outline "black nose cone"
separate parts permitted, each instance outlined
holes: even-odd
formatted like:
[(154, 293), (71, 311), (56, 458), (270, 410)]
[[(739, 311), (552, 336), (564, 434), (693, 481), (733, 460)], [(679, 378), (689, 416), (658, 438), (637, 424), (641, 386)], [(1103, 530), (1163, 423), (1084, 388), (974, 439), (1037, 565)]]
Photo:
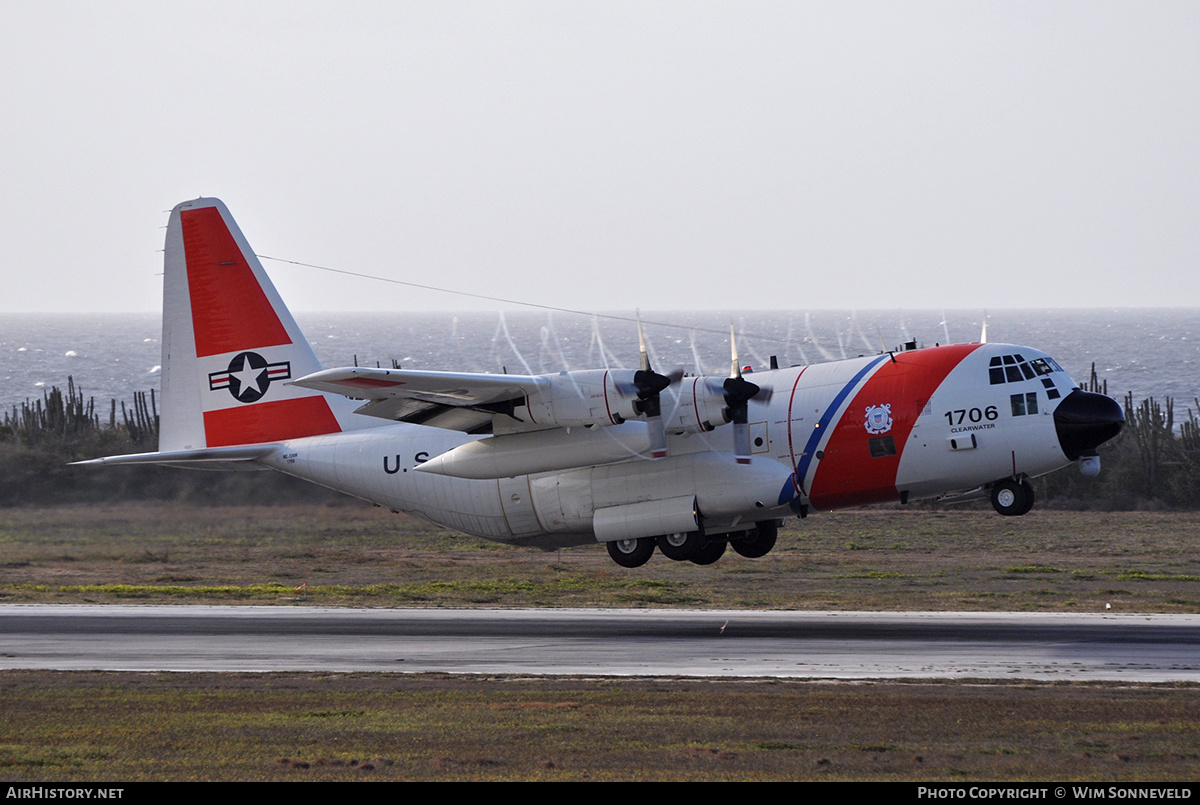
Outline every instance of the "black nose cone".
[(1119, 403), (1105, 395), (1087, 392), (1077, 389), (1064, 398), (1054, 412), (1054, 418), (1057, 434), (1063, 452), (1069, 460), (1074, 461), (1082, 455), (1091, 454), (1100, 445), (1118, 435), (1124, 424), (1124, 415)]

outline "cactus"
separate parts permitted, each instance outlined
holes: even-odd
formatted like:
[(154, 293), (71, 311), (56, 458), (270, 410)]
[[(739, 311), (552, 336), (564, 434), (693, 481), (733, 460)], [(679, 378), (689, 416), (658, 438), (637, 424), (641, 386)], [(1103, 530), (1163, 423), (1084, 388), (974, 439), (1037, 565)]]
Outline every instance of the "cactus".
[[(119, 428), (116, 415), (117, 401), (112, 401), (107, 426), (102, 424), (93, 397), (85, 397), (69, 375), (65, 394), (57, 385), (43, 392), (42, 399), (24, 402), (5, 413), (3, 422), (5, 433), (19, 443), (30, 447), (72, 441), (79, 442), (98, 435), (105, 431), (115, 431)], [(136, 447), (151, 450), (157, 446), (159, 426), (154, 391), (135, 393), (132, 409), (128, 409), (123, 401), (120, 405), (124, 419), (120, 427)]]

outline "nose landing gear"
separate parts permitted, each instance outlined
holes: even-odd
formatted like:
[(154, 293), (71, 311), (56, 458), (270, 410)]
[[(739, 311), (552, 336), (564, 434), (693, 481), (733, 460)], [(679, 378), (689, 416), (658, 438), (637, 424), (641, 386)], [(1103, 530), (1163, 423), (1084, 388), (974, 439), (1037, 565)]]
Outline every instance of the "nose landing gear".
[(1005, 478), (992, 483), (991, 500), (994, 510), (1003, 516), (1019, 516), (1028, 513), (1034, 504), (1035, 497), (1032, 487), (1027, 480), (1023, 479), (1019, 481)]

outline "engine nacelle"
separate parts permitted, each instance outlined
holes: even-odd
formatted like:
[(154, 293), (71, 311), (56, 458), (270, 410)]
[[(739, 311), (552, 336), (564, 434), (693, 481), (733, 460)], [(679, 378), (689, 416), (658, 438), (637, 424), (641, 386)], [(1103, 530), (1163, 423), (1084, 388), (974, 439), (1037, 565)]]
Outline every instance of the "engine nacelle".
[(712, 378), (690, 377), (671, 387), (663, 395), (662, 405), (665, 427), (668, 432), (707, 432), (729, 422), (724, 392), (719, 383)]
[[(527, 398), (525, 416), (516, 415), (532, 424), (550, 427), (582, 427), (615, 425), (641, 416), (634, 378), (635, 370), (581, 370), (542, 376), (544, 384), (540, 392)], [(708, 432), (730, 421), (721, 378), (687, 377), (661, 391), (661, 406), (666, 432)]]
[[(542, 376), (544, 383), (538, 393), (527, 397), (525, 412), (531, 424), (543, 426), (576, 427), (616, 425), (640, 415), (635, 406), (637, 395), (633, 385), (634, 370), (580, 370)], [(517, 416), (522, 418), (519, 408)]]

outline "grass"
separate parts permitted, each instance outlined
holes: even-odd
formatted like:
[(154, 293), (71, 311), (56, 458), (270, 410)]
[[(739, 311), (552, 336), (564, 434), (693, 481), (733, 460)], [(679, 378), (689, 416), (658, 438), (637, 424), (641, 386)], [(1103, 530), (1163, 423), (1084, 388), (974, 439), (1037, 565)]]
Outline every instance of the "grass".
[(1194, 686), (873, 683), (663, 679), (534, 679), (348, 674), (152, 674), (0, 672), (0, 778), (12, 781), (254, 780), (323, 781), (350, 780), (1183, 780), (1200, 775), (1200, 699)]
[[(1188, 780), (1200, 775), (1200, 688), (1193, 685), (1143, 685), (762, 680), (497, 678), (377, 674), (154, 674), (0, 671), (0, 778), (12, 781), (255, 780)], [(281, 508), (139, 505), (0, 510), (0, 602), (310, 604), (360, 606), (587, 606), (1091, 612), (1200, 612), (1200, 561), (1194, 549), (1200, 514), (1035, 512), (1021, 518), (1003, 518), (986, 512), (877, 509), (818, 514), (788, 525), (771, 555), (754, 561), (732, 554), (708, 568), (656, 558), (636, 571), (616, 567), (599, 546), (544, 553), (464, 537), (412, 518), (352, 503)]]
[(1194, 550), (1194, 534), (1200, 533), (1200, 513), (1034, 512), (1022, 518), (1003, 518), (989, 512), (875, 509), (815, 514), (782, 530), (777, 549), (762, 559), (746, 560), (729, 551), (719, 563), (705, 568), (656, 556), (644, 567), (628, 571), (613, 564), (599, 545), (547, 553), (461, 536), (416, 519), (349, 501), (345, 506), (215, 507), (159, 504), (0, 510), (0, 602), (89, 602), (316, 604), (366, 606), (596, 606), (902, 610), (1071, 611), (1166, 612), (1200, 612), (1200, 558)]

